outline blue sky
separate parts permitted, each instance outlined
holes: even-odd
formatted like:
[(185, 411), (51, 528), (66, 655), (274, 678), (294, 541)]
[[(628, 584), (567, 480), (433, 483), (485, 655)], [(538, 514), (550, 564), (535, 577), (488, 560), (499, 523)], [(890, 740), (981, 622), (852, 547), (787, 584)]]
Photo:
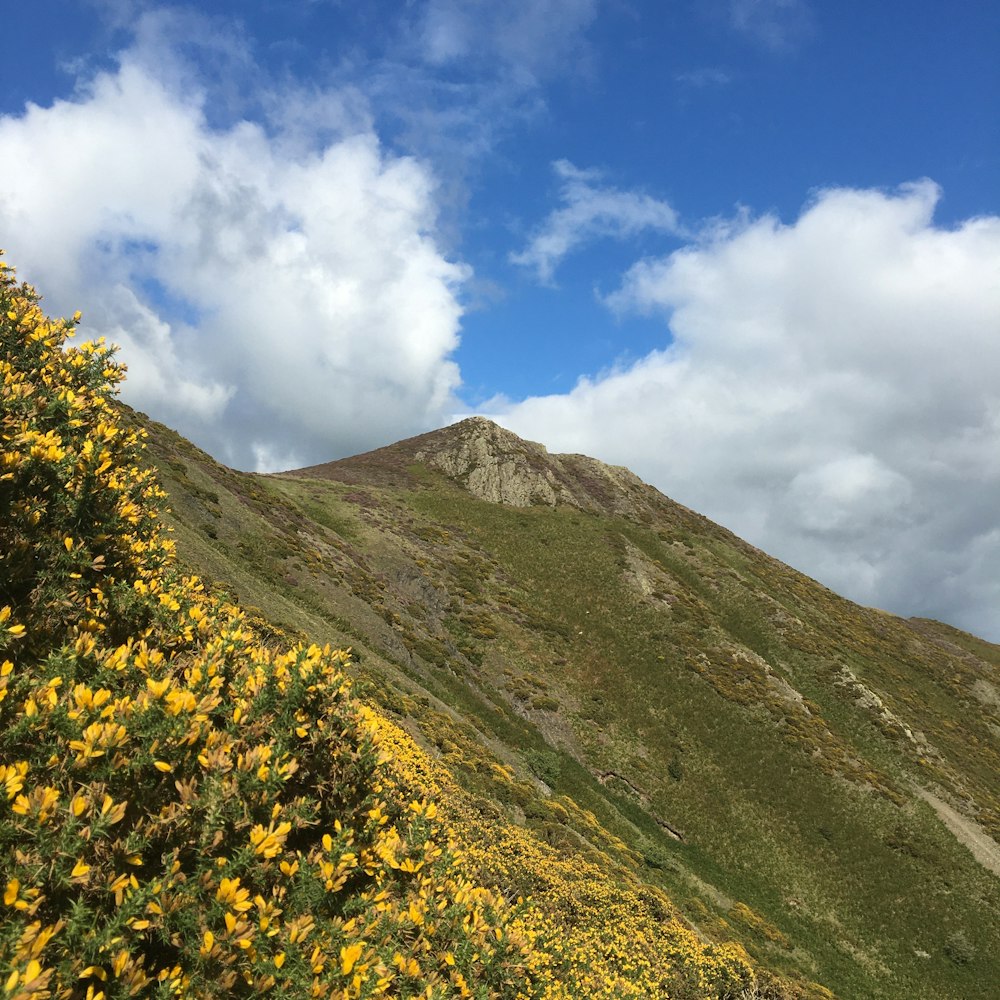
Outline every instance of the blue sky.
[(39, 1), (4, 10), (8, 48), (0, 74), (0, 244), (56, 312), (83, 308), (89, 332), (117, 341), (131, 372), (124, 396), (239, 468), (274, 469), (325, 460), (417, 433), (469, 412), (484, 412), (553, 449), (581, 451), (631, 467), (655, 486), (851, 597), (907, 614), (931, 614), (1000, 639), (1000, 534), (994, 502), (1000, 471), (1000, 8), (992, 4), (813, 2), (809, 0), (508, 0), (412, 0), (406, 3), (224, 2), (188, 7), (135, 0)]

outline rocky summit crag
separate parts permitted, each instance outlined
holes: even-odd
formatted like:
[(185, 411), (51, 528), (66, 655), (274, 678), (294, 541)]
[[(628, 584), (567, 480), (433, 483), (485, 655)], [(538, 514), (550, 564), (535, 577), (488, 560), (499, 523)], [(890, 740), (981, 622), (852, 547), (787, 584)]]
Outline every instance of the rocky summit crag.
[(615, 885), (637, 884), (665, 894), (704, 941), (740, 942), (761, 971), (761, 996), (992, 1000), (1000, 974), (998, 842), (1000, 831), (1000, 648), (937, 622), (905, 619), (853, 604), (644, 484), (631, 473), (581, 456), (553, 454), (480, 417), (361, 455), (276, 476), (247, 475), (226, 469), (165, 428), (148, 422), (152, 454), (170, 496), (178, 549), (185, 562), (233, 593), (281, 632), (353, 648), (359, 688), (446, 769), (490, 829), (514, 829), (554, 854), (531, 876), (485, 866), (481, 877), (506, 895), (561, 895), (539, 872), (593, 865)]
[(393, 468), (401, 463), (425, 465), (440, 471), (481, 500), (516, 507), (564, 505), (598, 513), (634, 516), (647, 507), (648, 487), (630, 470), (578, 454), (550, 454), (543, 445), (525, 440), (485, 417), (473, 416), (442, 429), (399, 442), (398, 444), (356, 457), (299, 470), (297, 474), (361, 482), (367, 470)]

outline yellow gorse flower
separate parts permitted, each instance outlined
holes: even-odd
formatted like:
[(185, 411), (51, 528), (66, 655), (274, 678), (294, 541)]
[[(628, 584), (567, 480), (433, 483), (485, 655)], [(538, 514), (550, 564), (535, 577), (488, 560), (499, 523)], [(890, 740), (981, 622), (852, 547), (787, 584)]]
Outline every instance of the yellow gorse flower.
[(250, 900), (250, 891), (246, 888), (241, 887), (239, 878), (230, 879), (223, 878), (216, 893), (216, 899), (237, 913), (244, 913), (253, 908), (253, 904)]
[(291, 822), (285, 821), (275, 827), (272, 821), (266, 829), (261, 825), (254, 826), (250, 834), (250, 840), (257, 854), (269, 859), (275, 857), (281, 850), (288, 834), (291, 830)]
[(28, 771), (28, 763), (23, 761), (8, 765), (0, 765), (0, 783), (2, 783), (8, 799), (14, 798), (23, 787), (24, 781)]
[(350, 974), (364, 951), (365, 946), (363, 942), (357, 942), (351, 945), (343, 947), (340, 952), (341, 972), (346, 976)]
[(18, 897), (20, 885), (19, 880), (15, 878), (10, 880), (7, 884), (4, 895), (4, 903), (8, 906), (13, 906)]

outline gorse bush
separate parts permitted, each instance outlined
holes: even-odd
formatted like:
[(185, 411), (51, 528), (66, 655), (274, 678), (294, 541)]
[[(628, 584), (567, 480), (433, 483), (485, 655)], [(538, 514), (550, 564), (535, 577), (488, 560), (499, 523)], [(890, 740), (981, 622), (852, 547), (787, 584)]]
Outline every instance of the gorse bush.
[[(142, 436), (123, 425), (113, 393), (124, 372), (101, 342), (67, 346), (78, 320), (50, 321), (41, 311), (36, 294), (0, 262), (0, 770), (0, 989), (5, 997), (109, 998), (131, 996), (538, 997), (643, 996), (649, 983), (684, 985), (683, 996), (733, 996), (754, 978), (738, 947), (706, 948), (677, 920), (630, 914), (634, 894), (593, 890), (573, 900), (562, 880), (550, 906), (506, 903), (501, 888), (519, 861), (483, 847), (467, 859), (439, 817), (429, 763), (408, 737), (351, 693), (346, 653), (312, 645), (278, 649), (240, 611), (179, 570), (157, 514), (162, 495), (153, 475), (141, 467)], [(520, 865), (546, 864), (525, 848)], [(625, 954), (641, 930), (641, 956)]]
[(142, 631), (156, 606), (140, 599), (143, 585), (154, 585), (171, 555), (172, 543), (160, 536), (155, 507), (162, 494), (151, 473), (136, 468), (137, 435), (122, 428), (115, 411), (111, 391), (124, 375), (100, 342), (62, 351), (63, 342), (74, 335), (75, 320), (51, 322), (41, 312), (36, 294), (26, 285), (17, 286), (11, 270), (0, 260), (0, 313), (3, 453), (0, 462), (0, 602), (27, 616), (22, 623), (28, 631), (19, 651), (41, 655), (74, 629), (106, 635)]

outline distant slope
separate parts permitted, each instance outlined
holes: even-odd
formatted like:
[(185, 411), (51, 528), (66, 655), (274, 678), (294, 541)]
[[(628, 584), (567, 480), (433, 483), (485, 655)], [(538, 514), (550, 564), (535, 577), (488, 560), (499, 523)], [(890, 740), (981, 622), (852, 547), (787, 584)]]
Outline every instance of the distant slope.
[[(242, 475), (222, 467), (165, 428), (151, 424), (153, 453), (171, 497), (180, 555), (287, 630), (355, 647), (363, 686), (445, 764), (455, 780), (483, 803), (565, 851), (661, 885), (706, 936), (742, 941), (758, 960), (801, 984), (803, 995), (821, 995), (815, 981), (844, 997), (989, 999), (1000, 976), (1000, 882), (968, 848), (972, 837), (984, 859), (1000, 834), (1000, 648), (938, 623), (905, 620), (856, 606), (641, 483), (633, 474), (578, 456), (554, 456), (485, 421), (475, 419), (352, 459), (272, 477)], [(960, 822), (945, 822), (929, 802), (939, 802)]]

